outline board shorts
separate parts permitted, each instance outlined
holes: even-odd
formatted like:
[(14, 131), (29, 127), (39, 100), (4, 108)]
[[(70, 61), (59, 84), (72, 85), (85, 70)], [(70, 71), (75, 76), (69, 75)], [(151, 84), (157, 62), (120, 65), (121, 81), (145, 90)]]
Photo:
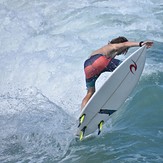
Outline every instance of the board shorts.
[(121, 62), (120, 60), (112, 58), (107, 58), (105, 55), (101, 54), (97, 54), (92, 56), (84, 62), (84, 69), (86, 81), (86, 85), (87, 89), (92, 88), (90, 87), (95, 87), (95, 83), (98, 78), (101, 74), (101, 73), (106, 72), (111, 72), (115, 70), (116, 68)]

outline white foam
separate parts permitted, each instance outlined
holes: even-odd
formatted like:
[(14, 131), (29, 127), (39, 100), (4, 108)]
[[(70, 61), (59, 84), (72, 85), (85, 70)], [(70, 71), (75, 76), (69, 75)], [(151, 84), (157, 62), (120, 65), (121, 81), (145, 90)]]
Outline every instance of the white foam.
[[(161, 10), (159, 6), (152, 1), (140, 1), (140, 0), (133, 2), (128, 0), (127, 3), (120, 1), (115, 2), (101, 1), (89, 1), (85, 0), (79, 1), (57, 1), (52, 2), (47, 0), (43, 2), (41, 1), (29, 2), (26, 0), (20, 2), (16, 0), (12, 2), (6, 1), (0, 1), (0, 20), (1, 24), (0, 31), (0, 50), (0, 68), (0, 79), (1, 84), (0, 87), (1, 93), (9, 92), (11, 88), (27, 88), (32, 86), (37, 88), (51, 100), (62, 106), (70, 112), (79, 107), (82, 99), (86, 92), (83, 65), (84, 60), (89, 56), (92, 51), (102, 46), (115, 37), (122, 35), (124, 35), (132, 40), (152, 39), (153, 40), (162, 41), (162, 20), (158, 15)], [(162, 63), (150, 63), (147, 59), (147, 64), (144, 73), (150, 73), (162, 69)], [(105, 79), (105, 75), (97, 82), (97, 87), (99, 87)], [(155, 11), (156, 7), (159, 11)], [(122, 56), (120, 59), (124, 59)]]

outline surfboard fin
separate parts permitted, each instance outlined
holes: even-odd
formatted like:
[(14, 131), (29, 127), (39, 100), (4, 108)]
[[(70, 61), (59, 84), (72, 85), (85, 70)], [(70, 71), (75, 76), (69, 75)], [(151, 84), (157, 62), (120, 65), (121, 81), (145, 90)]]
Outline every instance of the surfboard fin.
[(80, 126), (83, 122), (86, 114), (83, 114), (79, 119), (79, 123), (78, 127), (80, 127)]
[(99, 113), (102, 114), (108, 114), (109, 116), (118, 110), (110, 110), (104, 109), (100, 109)]
[(98, 125), (98, 136), (100, 134), (104, 123), (103, 119)]
[(86, 125), (80, 132), (79, 137), (80, 141), (82, 141), (82, 139), (83, 139), (86, 127)]

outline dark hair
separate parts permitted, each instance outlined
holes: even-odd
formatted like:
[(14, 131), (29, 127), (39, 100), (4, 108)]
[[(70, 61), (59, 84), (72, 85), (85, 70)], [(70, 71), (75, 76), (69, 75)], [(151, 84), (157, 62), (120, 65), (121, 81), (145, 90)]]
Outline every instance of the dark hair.
[(127, 42), (128, 41), (125, 37), (121, 36), (120, 36), (116, 38), (111, 40), (109, 43), (113, 44)]

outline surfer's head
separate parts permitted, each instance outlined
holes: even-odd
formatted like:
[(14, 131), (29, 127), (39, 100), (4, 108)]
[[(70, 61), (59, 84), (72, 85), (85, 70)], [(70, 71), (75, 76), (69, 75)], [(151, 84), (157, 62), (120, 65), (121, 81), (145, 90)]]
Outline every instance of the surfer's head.
[[(127, 38), (123, 37), (124, 36), (120, 36), (118, 37), (113, 39), (107, 44), (116, 44), (126, 42), (128, 41)], [(120, 52), (118, 52), (120, 53), (116, 55), (125, 54), (126, 54), (128, 50), (128, 48), (126, 48), (126, 49)]]
[(111, 40), (109, 43), (114, 44), (126, 42), (128, 41), (127, 38), (123, 37), (124, 36), (120, 36), (116, 38)]

